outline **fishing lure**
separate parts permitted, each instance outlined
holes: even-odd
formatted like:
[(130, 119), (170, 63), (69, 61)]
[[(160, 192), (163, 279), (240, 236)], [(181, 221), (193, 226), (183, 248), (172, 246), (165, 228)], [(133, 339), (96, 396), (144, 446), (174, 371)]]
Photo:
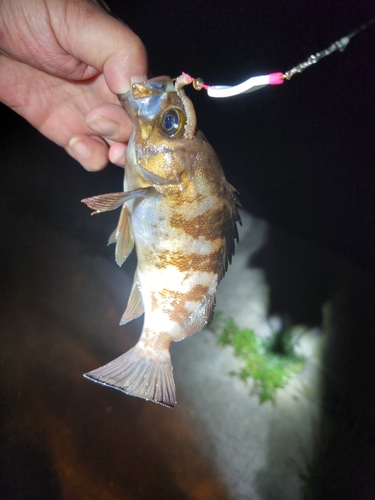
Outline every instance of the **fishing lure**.
[[(336, 51), (343, 52), (346, 48), (352, 38), (367, 29), (375, 23), (375, 18), (372, 19), (354, 31), (334, 42), (327, 48), (308, 57), (308, 59), (300, 63), (286, 72), (277, 72), (266, 75), (252, 77), (237, 85), (233, 86), (209, 85), (205, 85), (202, 79), (198, 78), (196, 79), (192, 78), (193, 87), (197, 90), (205, 89), (210, 97), (219, 98), (224, 98), (246, 93), (254, 92), (268, 85), (278, 85), (284, 83), (284, 81), (289, 80), (295, 75), (301, 73), (308, 68)], [(191, 78), (187, 74), (186, 77)]]

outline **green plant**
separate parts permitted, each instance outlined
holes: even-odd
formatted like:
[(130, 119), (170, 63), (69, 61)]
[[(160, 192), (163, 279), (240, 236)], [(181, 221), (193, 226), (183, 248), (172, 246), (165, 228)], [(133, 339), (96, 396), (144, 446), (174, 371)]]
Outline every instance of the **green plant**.
[(220, 311), (215, 314), (210, 328), (219, 333), (218, 342), (221, 346), (231, 345), (236, 356), (241, 358), (244, 366), (237, 372), (231, 372), (246, 383), (250, 377), (253, 381), (253, 393), (258, 395), (260, 403), (268, 401), (275, 401), (277, 389), (283, 388), (291, 377), (299, 372), (303, 366), (304, 358), (295, 354), (295, 342), (290, 329), (275, 333), (269, 338), (264, 340), (257, 336), (252, 329), (245, 328), (241, 330), (231, 317), (224, 318)]

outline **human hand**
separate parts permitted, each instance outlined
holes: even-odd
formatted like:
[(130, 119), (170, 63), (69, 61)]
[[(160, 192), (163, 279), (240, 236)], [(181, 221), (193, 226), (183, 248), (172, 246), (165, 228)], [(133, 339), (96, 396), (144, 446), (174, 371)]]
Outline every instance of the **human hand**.
[(139, 38), (125, 25), (108, 14), (96, 0), (0, 0), (0, 101), (16, 111), (47, 137), (62, 147), (86, 169), (93, 171), (103, 169), (109, 160), (123, 167), (125, 160), (125, 142), (129, 139), (132, 128), (130, 120), (119, 104), (116, 95), (129, 91), (131, 75), (146, 75), (147, 65), (145, 48)]

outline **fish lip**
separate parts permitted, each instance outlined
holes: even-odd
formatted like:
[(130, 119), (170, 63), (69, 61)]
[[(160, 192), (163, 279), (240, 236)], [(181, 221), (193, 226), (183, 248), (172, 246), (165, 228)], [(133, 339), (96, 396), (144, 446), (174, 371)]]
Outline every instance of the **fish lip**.
[(117, 95), (118, 98), (121, 104), (127, 112), (134, 123), (138, 113), (140, 106), (142, 106), (145, 100), (151, 101), (154, 97), (159, 95), (162, 96), (175, 89), (171, 78), (166, 76), (161, 76), (150, 79), (143, 82), (136, 82), (132, 84), (132, 88), (126, 93)]

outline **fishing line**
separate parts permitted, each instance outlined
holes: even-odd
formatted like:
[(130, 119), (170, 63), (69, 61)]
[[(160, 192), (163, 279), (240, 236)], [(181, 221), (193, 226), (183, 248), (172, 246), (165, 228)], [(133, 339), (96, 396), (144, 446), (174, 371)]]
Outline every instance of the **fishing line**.
[(375, 17), (354, 31), (334, 42), (327, 48), (308, 57), (308, 59), (300, 63), (284, 73), (278, 72), (260, 76), (252, 77), (237, 85), (233, 86), (211, 85), (205, 85), (202, 79), (198, 78), (195, 79), (184, 73), (182, 74), (190, 80), (196, 90), (205, 89), (210, 97), (219, 98), (224, 98), (255, 91), (269, 85), (278, 85), (284, 83), (284, 81), (289, 80), (296, 74), (302, 73), (306, 69), (326, 57), (337, 51), (343, 52), (353, 37), (367, 29), (375, 23)]

